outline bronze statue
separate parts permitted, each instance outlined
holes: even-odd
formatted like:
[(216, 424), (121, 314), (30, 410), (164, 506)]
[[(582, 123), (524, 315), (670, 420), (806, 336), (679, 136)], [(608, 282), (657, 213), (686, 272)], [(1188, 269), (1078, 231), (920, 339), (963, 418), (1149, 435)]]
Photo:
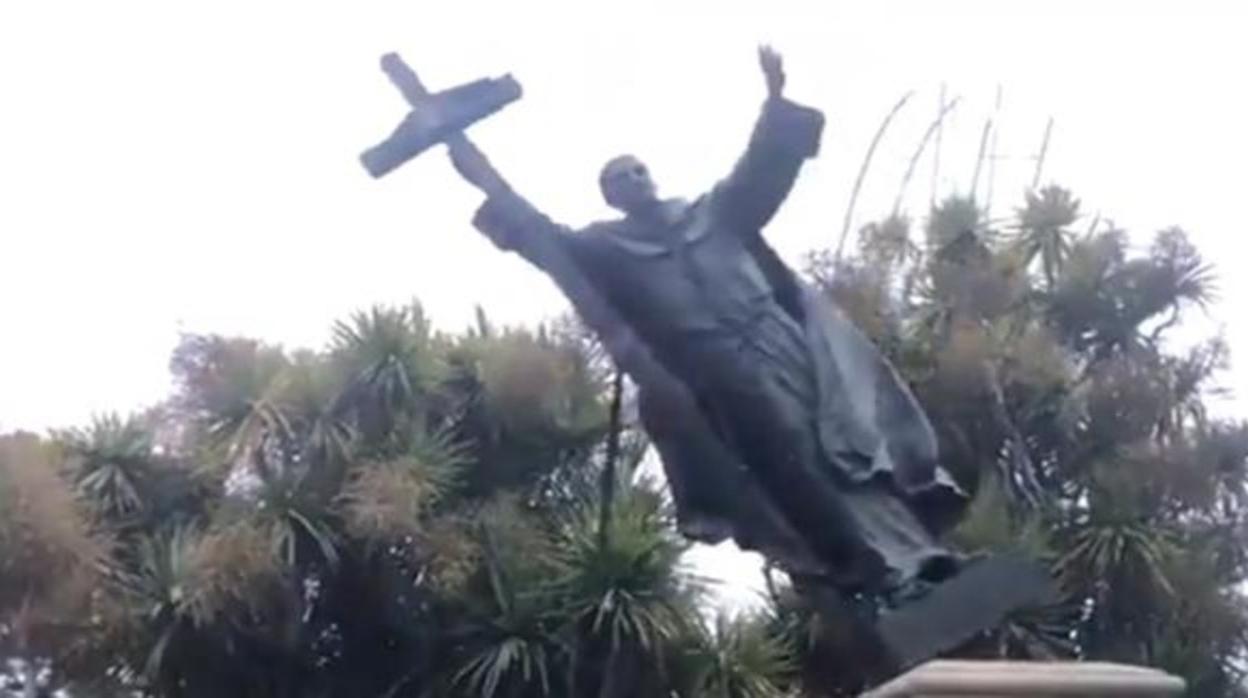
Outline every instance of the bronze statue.
[[(912, 394), (885, 359), (826, 297), (804, 283), (770, 248), (760, 233), (789, 194), (804, 162), (818, 154), (824, 119), (820, 112), (784, 97), (785, 76), (780, 55), (765, 47), (758, 54), (768, 93), (745, 151), (731, 173), (693, 201), (661, 198), (646, 166), (632, 155), (614, 158), (602, 169), (599, 182), (604, 199), (623, 216), (574, 231), (549, 219), (516, 192), (460, 132), (446, 139), (454, 168), (486, 196), (473, 224), (501, 248), (518, 253), (552, 277), (638, 387), (641, 418), (661, 457), (675, 496), (682, 533), (712, 543), (731, 536), (742, 548), (760, 551), (806, 588), (834, 590), (846, 609), (865, 599), (872, 609), (903, 606), (960, 572), (963, 562), (936, 539), (958, 517), (967, 497), (940, 464), (935, 434)], [(991, 619), (985, 615), (948, 637), (935, 637), (920, 646), (886, 648), (897, 662), (908, 662), (949, 646)], [(391, 137), (397, 143), (428, 136), (429, 115), (411, 118)], [(419, 111), (422, 91), (413, 74), (388, 71)], [(1006, 611), (1017, 599), (1004, 599), (991, 615)], [(912, 636), (915, 618), (899, 621)], [(477, 119), (493, 109), (484, 102)]]

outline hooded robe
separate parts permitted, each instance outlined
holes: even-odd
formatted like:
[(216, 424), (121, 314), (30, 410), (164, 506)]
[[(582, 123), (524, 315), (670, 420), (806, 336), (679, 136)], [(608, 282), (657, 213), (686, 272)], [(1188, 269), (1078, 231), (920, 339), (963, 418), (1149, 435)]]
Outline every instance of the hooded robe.
[(781, 98), (767, 100), (746, 151), (731, 174), (695, 202), (665, 201), (663, 216), (643, 221), (631, 218), (594, 223), (577, 233), (556, 224), (512, 191), (492, 195), (478, 211), (473, 223), (501, 246), (523, 251), (526, 239), (554, 238), (603, 297), (692, 400), (659, 401), (641, 384), (640, 418), (661, 457), (671, 487), (683, 533), (713, 543), (731, 536), (741, 548), (757, 550), (792, 573), (828, 578), (843, 589), (885, 589), (918, 577), (947, 576), (952, 556), (934, 539), (962, 510), (967, 497), (940, 464), (934, 432), (907, 386), (869, 340), (823, 295), (798, 278), (768, 246), (760, 233), (791, 189), (803, 162), (817, 154), (823, 123), (822, 113)]

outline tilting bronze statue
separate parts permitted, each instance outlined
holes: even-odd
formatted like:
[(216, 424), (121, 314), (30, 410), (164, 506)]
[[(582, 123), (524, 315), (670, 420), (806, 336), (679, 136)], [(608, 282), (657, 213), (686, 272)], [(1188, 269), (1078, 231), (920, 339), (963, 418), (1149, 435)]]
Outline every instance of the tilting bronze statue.
[[(1041, 580), (1019, 565), (965, 564), (936, 540), (959, 516), (968, 498), (940, 464), (935, 434), (910, 390), (866, 337), (827, 299), (786, 266), (760, 234), (792, 189), (803, 163), (817, 155), (825, 119), (820, 112), (784, 97), (785, 76), (780, 55), (765, 47), (758, 54), (768, 94), (743, 155), (728, 175), (694, 200), (661, 198), (646, 166), (630, 154), (614, 158), (600, 171), (599, 184), (606, 202), (623, 215), (574, 231), (551, 220), (515, 191), (461, 131), (520, 94), (511, 77), (483, 85), (474, 98), (429, 97), (409, 69), (392, 54), (382, 64), (416, 109), (377, 152), (415, 153), (436, 139), (446, 141), (454, 168), (487, 197), (472, 222), (500, 248), (517, 253), (552, 277), (638, 388), (641, 420), (659, 453), (672, 489), (683, 534), (712, 543), (731, 537), (741, 548), (759, 551), (807, 590), (865, 622), (899, 667), (948, 648), (1040, 593)], [(1013, 588), (980, 597), (965, 585)], [(949, 604), (972, 605), (950, 618)], [(911, 606), (928, 609), (927, 615), (901, 612)]]

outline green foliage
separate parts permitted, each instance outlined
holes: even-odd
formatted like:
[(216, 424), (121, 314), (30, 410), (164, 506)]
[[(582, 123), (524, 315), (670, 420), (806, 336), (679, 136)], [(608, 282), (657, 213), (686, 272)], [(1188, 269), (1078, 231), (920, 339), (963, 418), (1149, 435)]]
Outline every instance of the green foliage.
[(381, 460), (362, 461), (352, 468), (339, 496), (339, 501), (346, 530), (355, 537), (385, 544), (421, 533), (433, 507), (453, 493), (467, 460), (462, 450), (447, 437), (418, 435), (413, 437), (406, 453)]
[(789, 635), (778, 628), (776, 619), (766, 612), (731, 616), (720, 612), (710, 628), (699, 625), (692, 627), (676, 647), (672, 664), (681, 696), (692, 698), (781, 698), (792, 694), (790, 689), (797, 670), (795, 645)]
[[(1248, 463), (1248, 425), (1212, 418), (1204, 405), (1226, 363), (1226, 347), (1218, 338), (1179, 350), (1170, 340), (1186, 309), (1205, 307), (1215, 295), (1211, 269), (1180, 229), (1163, 230), (1143, 253), (1132, 255), (1125, 231), (1095, 223), (1079, 234), (1079, 201), (1067, 190), (1051, 187), (1027, 194), (1008, 235), (995, 229), (973, 200), (953, 197), (936, 206), (927, 220), (925, 246), (916, 247), (897, 217), (864, 227), (857, 255), (834, 266), (825, 257), (812, 259), (812, 275), (889, 352), (911, 383), (939, 433), (945, 462), (976, 498), (952, 539), (969, 552), (1017, 552), (1050, 563), (1068, 598), (1057, 608), (1028, 610), (960, 651), (969, 656), (1070, 656), (1158, 665), (1185, 676), (1204, 695), (1240, 695), (1240, 658), (1248, 648), (1242, 593), (1245, 467)], [(914, 248), (913, 256), (889, 252)]]
[(150, 496), (148, 491), (152, 477), (152, 436), (135, 417), (124, 421), (115, 414), (96, 418), (86, 429), (72, 429), (62, 433), (59, 438), (70, 457), (71, 479), (83, 500), (92, 503), (103, 517), (122, 523), (141, 512)]
[(27, 661), (33, 661), (45, 652), (77, 650), (80, 641), (91, 639), (92, 588), (99, 580), (100, 564), (108, 551), (108, 541), (91, 528), (89, 514), (77, 505), (71, 485), (59, 473), (61, 455), (53, 446), (30, 434), (0, 435), (0, 650)]
[(632, 642), (651, 653), (679, 632), (700, 589), (691, 577), (676, 573), (688, 544), (680, 538), (657, 492), (646, 487), (618, 488), (610, 534), (604, 546), (599, 536), (597, 506), (582, 506), (558, 526), (555, 554), (555, 584), (566, 605), (566, 614), (587, 634), (607, 639), (613, 649)]
[[(165, 406), (136, 418), (107, 416), (44, 441), (28, 435), (0, 436), (0, 636), (5, 650), (50, 663), (62, 684), (164, 696), (481, 696), (496, 698), (650, 695), (707, 696), (855, 695), (866, 686), (850, 627), (819, 615), (800, 589), (779, 583), (767, 613), (703, 621), (706, 585), (680, 562), (689, 544), (676, 534), (670, 505), (657, 485), (636, 476), (647, 447), (626, 398), (612, 507), (602, 502), (613, 366), (575, 321), (531, 329), (495, 327), (482, 312), (472, 332), (439, 336), (416, 304), (369, 309), (335, 325), (327, 348), (292, 352), (245, 338), (185, 336), (170, 362), (177, 388)], [(972, 199), (951, 196), (921, 220), (898, 213), (862, 228), (854, 255), (813, 254), (808, 273), (893, 360), (932, 418), (948, 468), (976, 498), (950, 539), (968, 553), (1015, 552), (1050, 564), (1067, 597), (1055, 608), (1027, 609), (955, 653), (964, 656), (1112, 659), (1160, 666), (1187, 677), (1194, 695), (1240, 695), (1242, 657), (1248, 652), (1248, 611), (1240, 590), (1248, 576), (1248, 425), (1217, 418), (1205, 407), (1229, 354), (1219, 338), (1181, 348), (1171, 330), (1215, 297), (1211, 269), (1181, 230), (1166, 230), (1134, 254), (1123, 231), (1094, 223), (1082, 230), (1079, 201), (1063, 188), (1030, 191), (1011, 222), (992, 221)]]
[[(11, 619), (62, 581), (76, 580), (72, 595), (90, 600), (99, 632), (86, 633), (85, 662), (43, 645), (60, 663), (65, 683), (122, 686), (156, 695), (568, 695), (584, 686), (645, 676), (648, 686), (664, 685), (663, 651), (695, 616), (696, 583), (678, 563), (686, 545), (674, 531), (666, 502), (653, 487), (630, 477), (643, 442), (629, 425), (608, 546), (599, 545), (594, 483), (600, 470), (607, 417), (603, 360), (570, 323), (554, 331), (495, 328), (483, 318), (478, 332), (456, 337), (434, 336), (418, 307), (372, 309), (338, 325), (326, 350), (289, 352), (246, 339), (188, 335), (174, 353), (175, 394), (164, 408), (138, 418), (101, 417), (85, 428), (56, 432), (54, 444), (6, 436), (0, 495), (24, 494), (0, 519), (5, 558), (40, 576), (22, 580), (5, 573), (5, 619)], [(84, 558), (102, 560), (94, 596), (69, 571)], [(119, 533), (115, 546), (100, 548), (91, 526)], [(60, 594), (48, 608), (83, 612)]]
[(500, 517), (497, 510), (483, 522), (481, 529), (485, 552), (482, 569), (486, 590), (475, 597), (468, 595), (459, 653), (465, 656), (452, 678), (452, 684), (467, 689), (471, 695), (491, 697), (505, 684), (539, 690), (541, 695), (550, 695), (559, 673), (563, 650), (559, 636), (559, 616), (551, 613), (552, 593), (543, 574), (549, 571), (549, 548), (541, 544), (544, 536), (534, 530), (517, 538), (517, 528), (526, 527), (523, 513), (514, 509)]
[(989, 551), (1014, 553), (1028, 558), (1040, 560), (1052, 559), (1054, 555), (1053, 542), (1041, 516), (1028, 512), (1016, 514), (1003, 488), (994, 477), (983, 484), (957, 528), (951, 534), (950, 539), (965, 551), (976, 553)]
[(1050, 288), (1069, 254), (1073, 234), (1069, 227), (1078, 219), (1079, 201), (1073, 198), (1070, 192), (1059, 187), (1051, 186), (1038, 192), (1028, 191), (1025, 195), (1026, 205), (1017, 212), (1018, 224), (1018, 244), (1025, 262), (1029, 264), (1035, 259), (1039, 259), (1045, 284)]
[(419, 304), (404, 308), (374, 308), (366, 313), (356, 313), (348, 322), (335, 323), (330, 351), (345, 376), (348, 386), (346, 406), (354, 416), (356, 425), (369, 441), (381, 442), (401, 436), (401, 431), (413, 424), (419, 424), (425, 412), (429, 396), (440, 378), (441, 360), (434, 346), (429, 325)]

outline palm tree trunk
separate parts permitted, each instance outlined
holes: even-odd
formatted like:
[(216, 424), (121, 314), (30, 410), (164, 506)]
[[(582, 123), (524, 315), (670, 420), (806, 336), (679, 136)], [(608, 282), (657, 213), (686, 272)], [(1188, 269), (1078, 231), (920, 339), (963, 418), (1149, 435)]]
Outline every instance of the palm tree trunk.
[(24, 675), (22, 680), (23, 684), (21, 695), (22, 698), (38, 698), (38, 666), (32, 658), (26, 657), (24, 660)]
[(22, 683), (21, 698), (38, 698), (38, 666), (32, 646), (30, 635), (31, 594), (27, 593), (11, 625), (15, 640), (16, 655), (23, 663), (21, 677)]
[(648, 668), (645, 656), (638, 645), (632, 642), (625, 641), (618, 645), (611, 643), (600, 680), (599, 690), (597, 698), (631, 698), (642, 695), (643, 683), (642, 678)]
[(608, 652), (607, 660), (604, 666), (598, 694), (598, 698), (615, 698), (617, 683), (616, 679), (617, 669), (618, 649), (613, 645)]
[(609, 429), (604, 466), (600, 482), (600, 492), (601, 496), (598, 534), (600, 547), (606, 548), (610, 538), (609, 532), (612, 518), (616, 479), (616, 465), (619, 455), (622, 426), (621, 417), (623, 386), (623, 372), (617, 368), (614, 374), (608, 424)]

